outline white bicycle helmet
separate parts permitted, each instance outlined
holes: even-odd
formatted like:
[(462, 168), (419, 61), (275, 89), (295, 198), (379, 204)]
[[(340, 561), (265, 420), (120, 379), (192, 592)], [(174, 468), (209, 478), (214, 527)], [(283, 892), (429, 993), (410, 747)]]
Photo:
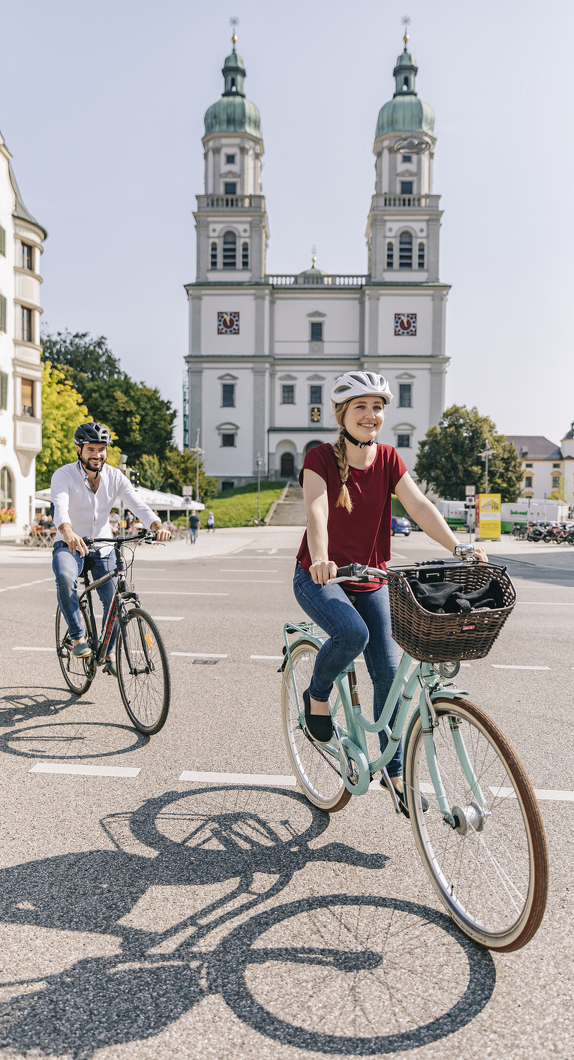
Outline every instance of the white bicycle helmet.
[(330, 395), (331, 400), (335, 405), (340, 404), (353, 398), (368, 395), (379, 395), (385, 404), (389, 404), (393, 397), (386, 379), (382, 376), (370, 371), (350, 371), (337, 378)]

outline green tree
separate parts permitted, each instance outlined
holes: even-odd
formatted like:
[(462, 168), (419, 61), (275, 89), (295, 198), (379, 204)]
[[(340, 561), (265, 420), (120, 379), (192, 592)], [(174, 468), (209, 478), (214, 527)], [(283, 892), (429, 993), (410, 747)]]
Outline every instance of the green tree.
[(165, 477), (162, 465), (158, 457), (154, 454), (150, 455), (144, 454), (139, 460), (137, 464), (137, 469), (140, 476), (140, 484), (147, 489), (158, 490), (163, 490)]
[[(74, 462), (77, 458), (77, 451), (72, 437), (77, 426), (92, 419), (80, 395), (63, 372), (46, 362), (43, 369), (42, 390), (42, 410), (43, 416), (42, 439), (42, 449), (36, 459), (36, 489), (43, 489), (49, 487), (52, 474), (56, 469), (64, 464)], [(108, 462), (113, 466), (118, 466), (120, 449), (111, 445), (108, 449)]]
[(557, 501), (558, 503), (567, 504), (569, 500), (567, 482), (565, 476), (561, 475), (558, 488), (549, 493), (547, 499), (553, 501)]
[[(164, 489), (168, 492), (183, 495), (183, 485), (192, 485), (195, 497), (196, 471), (196, 458), (195, 454), (172, 447), (162, 465), (164, 476)], [(205, 475), (203, 461), (199, 462), (199, 500), (204, 503), (217, 494), (219, 480)]]
[(523, 475), (521, 462), (515, 447), (498, 431), (490, 417), (481, 416), (476, 408), (469, 409), (464, 406), (453, 405), (445, 411), (438, 426), (431, 427), (420, 444), (414, 470), (415, 476), (424, 488), (431, 489), (444, 500), (464, 500), (465, 485), (474, 485), (479, 492), (484, 492), (485, 482), (485, 466), (479, 455), (488, 443), (495, 453), (489, 458), (488, 479), (489, 492), (500, 493), (503, 502), (514, 502), (521, 496)]
[(105, 337), (94, 338), (87, 333), (72, 333), (65, 331), (53, 335), (45, 332), (42, 337), (44, 350), (43, 358), (58, 366), (82, 396), (96, 421), (107, 423), (118, 437), (121, 451), (128, 455), (128, 464), (134, 465), (145, 455), (156, 455), (160, 460), (166, 456), (172, 443), (173, 426), (177, 413), (169, 401), (162, 399), (159, 390), (135, 381), (121, 369), (119, 361), (110, 350)]

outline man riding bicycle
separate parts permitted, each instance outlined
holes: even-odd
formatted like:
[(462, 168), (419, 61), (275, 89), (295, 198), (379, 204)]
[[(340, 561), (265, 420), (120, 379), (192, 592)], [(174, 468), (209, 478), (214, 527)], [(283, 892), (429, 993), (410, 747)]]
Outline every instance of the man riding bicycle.
[[(56, 580), (58, 602), (74, 644), (73, 655), (79, 657), (90, 657), (92, 651), (84, 636), (77, 592), (77, 582), (84, 569), (85, 558), (89, 553), (83, 537), (113, 537), (109, 520), (112, 507), (122, 500), (147, 528), (156, 532), (158, 541), (166, 541), (171, 537), (154, 513), (141, 499), (125, 475), (120, 470), (106, 466), (107, 448), (111, 441), (110, 430), (101, 424), (93, 422), (78, 426), (74, 435), (78, 456), (77, 462), (65, 465), (54, 472), (51, 481), (51, 496), (57, 530), (54, 543), (52, 565)], [(115, 569), (115, 557), (112, 546), (104, 545), (90, 555), (89, 566), (96, 580)], [(111, 579), (97, 589), (104, 610), (102, 629), (115, 591), (115, 580)], [(116, 663), (112, 656), (117, 634), (117, 621), (109, 641), (105, 671), (117, 677)]]

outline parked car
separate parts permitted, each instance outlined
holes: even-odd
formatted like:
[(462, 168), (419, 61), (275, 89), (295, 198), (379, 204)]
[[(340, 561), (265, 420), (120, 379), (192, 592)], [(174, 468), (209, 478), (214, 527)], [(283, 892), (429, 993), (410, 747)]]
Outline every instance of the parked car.
[(405, 517), (400, 517), (392, 516), (391, 523), (391, 535), (394, 536), (397, 532), (409, 537), (412, 527), (409, 519)]

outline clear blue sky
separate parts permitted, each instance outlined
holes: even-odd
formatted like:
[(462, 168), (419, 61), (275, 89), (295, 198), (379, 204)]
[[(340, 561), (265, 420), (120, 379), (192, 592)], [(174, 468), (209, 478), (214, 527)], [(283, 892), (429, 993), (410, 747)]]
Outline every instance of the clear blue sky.
[(187, 348), (187, 304), (183, 284), (195, 278), (194, 197), (203, 190), (202, 114), (222, 93), (221, 65), (230, 48), (229, 15), (240, 17), (238, 49), (247, 67), (246, 93), (261, 111), (265, 150), (263, 180), (270, 220), (269, 270), (290, 272), (308, 266), (312, 244), (316, 244), (321, 269), (354, 273), (366, 270), (365, 226), (374, 179), (372, 147), (378, 110), (393, 94), (392, 68), (401, 46), (401, 15), (412, 16), (410, 47), (419, 61), (418, 92), (436, 111), (435, 189), (443, 205), (441, 279), (453, 285), (447, 309), (448, 403), (475, 404), (506, 433), (544, 434), (557, 442), (574, 419), (572, 174), (574, 167), (572, 126), (574, 6), (571, 2), (412, 0), (408, 6), (363, 0), (358, 3), (292, 0), (289, 5), (250, 0), (202, 4), (181, 0), (27, 0), (0, 0), (3, 48), (0, 75), (0, 124), (27, 207), (49, 231), (43, 262), (43, 316), (52, 331), (68, 328), (105, 336), (127, 372), (156, 386), (180, 408), (183, 359)]

